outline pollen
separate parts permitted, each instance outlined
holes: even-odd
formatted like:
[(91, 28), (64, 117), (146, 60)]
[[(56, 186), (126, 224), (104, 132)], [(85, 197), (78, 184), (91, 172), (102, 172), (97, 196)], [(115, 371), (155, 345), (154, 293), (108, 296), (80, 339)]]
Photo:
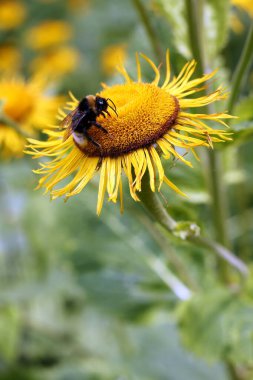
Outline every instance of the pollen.
[(97, 122), (106, 129), (108, 133), (105, 133), (94, 126), (89, 129), (89, 135), (102, 147), (99, 149), (90, 142), (82, 150), (89, 156), (116, 157), (129, 152), (152, 145), (170, 129), (171, 129), (178, 115), (179, 107), (177, 99), (164, 90), (152, 84), (142, 83), (128, 83), (104, 89), (99, 95), (104, 98), (112, 99), (115, 104), (118, 116), (109, 108), (110, 116), (97, 118)]

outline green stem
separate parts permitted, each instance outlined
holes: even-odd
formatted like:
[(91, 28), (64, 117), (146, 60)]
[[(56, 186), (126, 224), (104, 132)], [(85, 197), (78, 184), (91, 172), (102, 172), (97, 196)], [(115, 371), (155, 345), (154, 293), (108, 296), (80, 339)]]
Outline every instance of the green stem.
[(163, 57), (162, 50), (160, 45), (159, 40), (156, 35), (156, 32), (151, 22), (150, 23), (150, 18), (146, 9), (141, 0), (132, 0), (135, 7), (139, 15), (145, 29), (148, 36), (154, 52), (155, 54), (160, 60), (162, 63)]
[(142, 190), (139, 195), (139, 197), (145, 206), (151, 217), (152, 217), (162, 226), (167, 230), (171, 232), (177, 227), (177, 223), (167, 212), (163, 206), (161, 201), (156, 194), (151, 191), (149, 182), (148, 181), (148, 176), (149, 175), (145, 174), (142, 180)]
[[(228, 103), (228, 112), (231, 113), (233, 112), (239, 92), (241, 86), (250, 61), (253, 53), (253, 21), (252, 23), (249, 32), (236, 69), (232, 78), (232, 87), (229, 98)], [(246, 232), (249, 222), (248, 218), (243, 217), (243, 215), (247, 215), (245, 211), (247, 207), (248, 200), (246, 188), (245, 183), (240, 183), (240, 185), (236, 185), (235, 189), (237, 202), (237, 212), (242, 215), (241, 225)], [(250, 257), (250, 242), (249, 235), (246, 233), (245, 237), (239, 241), (238, 246), (238, 250), (242, 258), (247, 259)], [(240, 170), (242, 162), (240, 147), (236, 150), (234, 150), (236, 166), (236, 170)]]
[(212, 209), (215, 228), (216, 235), (216, 239), (223, 245), (228, 247), (229, 245), (228, 233), (226, 223), (227, 215), (227, 211), (228, 207), (225, 195), (225, 190), (226, 188), (224, 183), (223, 172), (222, 152), (210, 150), (207, 157), (208, 161), (209, 186), (212, 197)]
[[(168, 213), (163, 206), (163, 205), (157, 194), (151, 191), (148, 179), (148, 175), (144, 175), (142, 182), (142, 191), (139, 193), (139, 197), (148, 212), (152, 217), (154, 219), (169, 232), (174, 234), (176, 236), (180, 236), (179, 232), (181, 227), (180, 228), (180, 223), (176, 222)], [(239, 258), (226, 248), (220, 244), (212, 241), (206, 238), (194, 233), (194, 229), (190, 229), (184, 232), (182, 239), (186, 240), (195, 245), (201, 246), (210, 250), (218, 255), (223, 261), (228, 263), (232, 266), (238, 270), (241, 275), (246, 276), (248, 275), (248, 269), (246, 265)]]
[[(170, 265), (178, 275), (181, 280), (191, 289), (196, 292), (198, 288), (196, 283), (189, 272), (187, 265), (183, 261), (182, 259), (168, 242), (167, 236), (165, 236), (161, 227), (158, 223), (154, 224), (150, 218), (141, 213), (141, 215), (137, 215), (139, 218), (141, 223), (149, 233), (154, 240), (168, 259)], [(136, 216), (136, 210), (134, 215)]]
[(232, 78), (232, 88), (230, 94), (230, 96), (228, 102), (228, 113), (232, 113), (233, 110), (237, 99), (244, 75), (251, 60), (251, 58), (253, 54), (253, 23), (252, 21), (251, 25), (241, 56), (239, 62)]
[[(188, 22), (189, 40), (193, 57), (194, 57), (198, 64), (196, 68), (196, 72), (198, 76), (202, 76), (204, 71), (204, 58), (203, 45), (201, 40), (202, 36), (200, 32), (201, 26), (201, 19), (199, 16), (200, 11), (203, 7), (201, 5), (198, 9), (195, 0), (185, 0), (187, 18)], [(201, 3), (203, 1), (199, 0), (199, 6)]]
[[(212, 212), (216, 238), (218, 242), (225, 246), (229, 246), (228, 236), (226, 224), (227, 211), (228, 209), (227, 204), (227, 200), (225, 196), (225, 187), (221, 152), (211, 150), (207, 152), (207, 169), (210, 195), (211, 195)], [(206, 56), (204, 51), (203, 30), (203, 20), (202, 7), (193, 0), (186, 0), (186, 5), (190, 44), (192, 49), (193, 57), (198, 61), (197, 72), (199, 76), (203, 75), (206, 66), (205, 61)], [(220, 276), (223, 281), (228, 282), (229, 280), (226, 263), (221, 262), (220, 268)], [(210, 106), (206, 108), (209, 113), (211, 111)], [(207, 90), (205, 90), (205, 94), (207, 94)]]

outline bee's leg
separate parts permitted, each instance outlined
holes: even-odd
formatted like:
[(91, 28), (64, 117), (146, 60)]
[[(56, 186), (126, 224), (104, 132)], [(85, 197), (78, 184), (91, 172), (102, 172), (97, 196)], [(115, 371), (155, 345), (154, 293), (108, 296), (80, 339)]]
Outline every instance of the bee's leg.
[(104, 132), (107, 133), (109, 132), (102, 126), (98, 123), (96, 122), (92, 122), (92, 125), (96, 126), (98, 128)]
[(88, 141), (89, 141), (94, 145), (101, 150), (101, 145), (94, 140), (87, 132), (86, 130), (84, 133), (84, 134)]
[(108, 110), (104, 111), (102, 113), (105, 118), (106, 118), (106, 115), (104, 114), (106, 114), (111, 117), (111, 115)]

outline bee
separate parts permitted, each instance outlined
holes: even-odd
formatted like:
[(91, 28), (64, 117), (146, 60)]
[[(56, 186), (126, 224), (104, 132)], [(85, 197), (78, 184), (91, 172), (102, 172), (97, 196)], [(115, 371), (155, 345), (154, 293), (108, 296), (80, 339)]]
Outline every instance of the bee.
[[(111, 108), (116, 115), (118, 116), (114, 102), (110, 99), (92, 95), (88, 95), (81, 100), (76, 108), (65, 117), (62, 121), (61, 126), (67, 128), (62, 141), (66, 141), (71, 134), (75, 142), (82, 149), (87, 143), (89, 141), (94, 145), (101, 150), (100, 144), (92, 138), (89, 133), (89, 129), (93, 126), (97, 127), (99, 129), (105, 133), (109, 133), (102, 125), (97, 122), (97, 117), (102, 115), (105, 119), (107, 115), (111, 116), (107, 108)], [(110, 106), (109, 101), (111, 104)]]

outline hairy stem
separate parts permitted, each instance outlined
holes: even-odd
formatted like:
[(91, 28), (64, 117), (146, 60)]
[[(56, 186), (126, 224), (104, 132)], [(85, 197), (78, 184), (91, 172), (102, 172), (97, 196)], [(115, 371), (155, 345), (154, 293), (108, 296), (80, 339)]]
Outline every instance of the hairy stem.
[(251, 25), (243, 50), (232, 79), (232, 87), (229, 98), (228, 103), (228, 111), (229, 113), (233, 112), (233, 111), (239, 92), (245, 73), (253, 55), (253, 23), (252, 21)]
[[(225, 246), (229, 246), (228, 236), (226, 223), (228, 206), (227, 205), (227, 199), (225, 196), (225, 185), (224, 180), (222, 152), (209, 150), (206, 155), (209, 190), (211, 198), (213, 220), (215, 231), (215, 235), (218, 242)], [(194, 57), (198, 62), (197, 72), (199, 76), (203, 75), (206, 65), (205, 61), (206, 57), (204, 49), (203, 34), (203, 19), (202, 8), (199, 3), (197, 4), (195, 0), (186, 0), (186, 6), (190, 43), (192, 49), (192, 53)], [(220, 261), (220, 276), (223, 281), (229, 282), (229, 278), (226, 263)], [(207, 107), (207, 111), (210, 112), (210, 107)], [(206, 89), (204, 93), (208, 93)]]
[[(168, 213), (157, 194), (151, 191), (148, 179), (148, 175), (144, 175), (142, 182), (142, 190), (139, 195), (139, 197), (148, 212), (152, 217), (158, 223), (165, 228), (165, 230), (177, 236), (180, 236), (180, 223), (176, 222)], [(186, 240), (193, 244), (206, 248), (217, 254), (220, 259), (225, 262), (237, 269), (239, 273), (243, 276), (248, 276), (248, 269), (246, 265), (240, 259), (224, 246), (218, 243), (194, 233), (189, 229), (189, 231), (183, 231), (185, 232), (182, 239)]]
[[(247, 38), (244, 46), (236, 69), (232, 78), (232, 87), (229, 98), (228, 103), (228, 110), (231, 114), (233, 112), (236, 102), (242, 83), (245, 78), (245, 73), (247, 72), (247, 68), (251, 60), (253, 53), (253, 21), (249, 30)], [(247, 231), (247, 227), (249, 224), (249, 219), (247, 216), (248, 214), (244, 211), (247, 209), (248, 199), (245, 183), (237, 184), (235, 189), (237, 202), (237, 212), (242, 215), (241, 222), (244, 231)], [(249, 234), (246, 233), (244, 237), (239, 241), (238, 245), (238, 249), (240, 253), (240, 257), (247, 259), (250, 257), (250, 243)], [(236, 170), (240, 170), (242, 162), (240, 147), (234, 150), (236, 167)], [(243, 217), (245, 215), (247, 217)]]

